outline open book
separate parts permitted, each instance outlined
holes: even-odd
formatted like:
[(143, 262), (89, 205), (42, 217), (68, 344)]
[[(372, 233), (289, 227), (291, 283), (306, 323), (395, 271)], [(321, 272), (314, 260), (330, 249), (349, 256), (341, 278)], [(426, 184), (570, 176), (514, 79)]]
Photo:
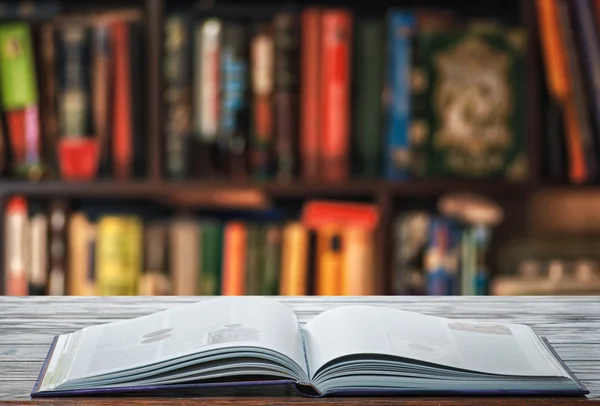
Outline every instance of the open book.
[(213, 388), (261, 387), (265, 394), (275, 393), (268, 386), (287, 385), (306, 395), (486, 394), (546, 394), (581, 395), (588, 392), (569, 371), (547, 343), (536, 336), (529, 327), (522, 325), (449, 319), (375, 306), (343, 306), (326, 311), (302, 326), (290, 308), (274, 299), (255, 297), (221, 297), (163, 311), (143, 317), (94, 326), (56, 337), (32, 393), (32, 397), (67, 395), (165, 393), (188, 393), (209, 394)]

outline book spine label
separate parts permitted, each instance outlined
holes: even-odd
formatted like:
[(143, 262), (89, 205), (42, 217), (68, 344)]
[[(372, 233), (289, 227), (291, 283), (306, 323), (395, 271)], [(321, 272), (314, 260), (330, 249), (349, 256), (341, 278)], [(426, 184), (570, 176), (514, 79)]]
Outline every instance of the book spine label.
[(132, 176), (133, 142), (132, 117), (132, 103), (131, 90), (129, 36), (129, 28), (126, 22), (120, 21), (114, 23), (111, 27), (111, 42), (114, 58), (113, 62), (114, 66), (113, 75), (113, 109), (112, 113), (113, 129), (112, 151), (114, 167), (114, 174), (117, 179), (127, 179)]
[(412, 13), (395, 11), (390, 14), (388, 30), (390, 49), (389, 55), (390, 63), (388, 83), (390, 96), (387, 129), (387, 136), (386, 177), (394, 180), (405, 179), (409, 176), (410, 156), (409, 133), (411, 115), (410, 108), (410, 98), (411, 94), (410, 85), (411, 53), (411, 44), (415, 29), (415, 18)]
[(187, 27), (187, 22), (180, 16), (171, 16), (167, 18), (165, 29), (165, 49), (164, 58), (165, 98), (166, 116), (165, 123), (166, 145), (166, 174), (172, 178), (184, 178), (187, 174), (189, 162), (187, 151), (188, 140), (191, 129), (191, 95), (189, 71), (187, 60), (190, 43)]
[(353, 156), (356, 163), (356, 172), (358, 176), (372, 178), (380, 176), (381, 169), (382, 127), (384, 59), (385, 30), (383, 22), (378, 20), (364, 20), (357, 23), (355, 64), (356, 68), (356, 89), (354, 119)]
[(258, 27), (258, 32), (253, 38), (251, 44), (252, 78), (253, 108), (251, 154), (251, 163), (253, 175), (261, 180), (270, 176), (273, 137), (273, 115), (274, 41), (268, 25)]
[(314, 8), (310, 8), (303, 11), (301, 17), (301, 85), (300, 134), (301, 170), (303, 179), (315, 179), (318, 174), (318, 166), (320, 146), (321, 122), (320, 69), (321, 51), (321, 10)]
[(290, 181), (296, 172), (296, 161), (295, 152), (297, 124), (298, 73), (298, 60), (299, 44), (298, 22), (295, 14), (289, 13), (279, 13), (274, 18), (275, 58), (275, 92), (274, 99), (277, 163), (277, 178)]
[(322, 23), (322, 76), (321, 80), (322, 102), (322, 139), (321, 162), (323, 166), (323, 176), (328, 180), (340, 180), (348, 177), (349, 129), (350, 53), (352, 18), (350, 13), (346, 11), (331, 10), (323, 12)]
[(219, 147), (227, 170), (232, 177), (244, 177), (246, 171), (245, 158), (245, 153), (247, 149), (248, 113), (247, 99), (248, 75), (248, 62), (245, 50), (246, 29), (243, 25), (236, 23), (227, 23), (224, 27), (224, 37), (222, 45), (221, 62), (221, 108), (220, 127), (218, 141)]

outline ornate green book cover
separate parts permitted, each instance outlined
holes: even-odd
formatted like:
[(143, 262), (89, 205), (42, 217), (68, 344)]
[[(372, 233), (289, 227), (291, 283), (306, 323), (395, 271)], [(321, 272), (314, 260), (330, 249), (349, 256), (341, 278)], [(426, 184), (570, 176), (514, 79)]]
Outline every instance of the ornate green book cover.
[(425, 35), (422, 39), (430, 76), (428, 99), (430, 129), (427, 139), (427, 175), (434, 177), (466, 177), (470, 178), (499, 177), (523, 180), (528, 174), (528, 164), (524, 144), (524, 57), (526, 46), (526, 38), (523, 30), (503, 28), (481, 25), (472, 28), (451, 33)]

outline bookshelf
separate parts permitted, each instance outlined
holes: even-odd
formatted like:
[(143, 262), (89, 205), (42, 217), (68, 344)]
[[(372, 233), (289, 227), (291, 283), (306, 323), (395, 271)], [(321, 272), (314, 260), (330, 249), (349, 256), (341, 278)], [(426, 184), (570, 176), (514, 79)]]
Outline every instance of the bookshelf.
[[(499, 231), (499, 236), (490, 249), (494, 258), (496, 246), (511, 235), (522, 233), (526, 227), (525, 208), (531, 196), (538, 191), (550, 188), (569, 190), (595, 187), (551, 184), (542, 180), (540, 165), (542, 130), (540, 125), (541, 69), (534, 0), (518, 0), (510, 2), (520, 8), (519, 18), (528, 33), (529, 38), (526, 65), (525, 119), (526, 135), (526, 147), (530, 175), (527, 181), (517, 182), (489, 179), (418, 179), (400, 182), (394, 182), (378, 179), (354, 179), (332, 183), (295, 181), (285, 182), (271, 181), (265, 182), (222, 179), (190, 180), (174, 181), (164, 177), (164, 155), (165, 135), (163, 131), (165, 119), (163, 104), (164, 83), (162, 71), (165, 16), (169, 7), (186, 3), (181, 1), (150, 0), (124, 2), (92, 2), (92, 7), (132, 6), (143, 10), (146, 54), (145, 59), (146, 73), (145, 77), (146, 97), (144, 108), (144, 140), (147, 146), (145, 161), (147, 176), (143, 179), (127, 181), (100, 180), (89, 182), (70, 182), (53, 180), (34, 182), (19, 180), (0, 179), (0, 199), (4, 204), (9, 196), (18, 195), (34, 198), (55, 198), (146, 199), (169, 203), (181, 207), (217, 205), (210, 195), (245, 196), (239, 200), (241, 206), (260, 207), (271, 202), (299, 201), (312, 198), (367, 201), (376, 204), (380, 211), (381, 221), (376, 233), (376, 260), (381, 272), (379, 293), (390, 294), (392, 251), (392, 221), (396, 214), (409, 204), (432, 206), (441, 195), (454, 192), (470, 192), (492, 197), (507, 210), (506, 220)], [(277, 5), (265, 6), (258, 2), (248, 2), (241, 6), (238, 1), (230, 14), (246, 8), (249, 12), (264, 13), (261, 7), (271, 10)], [(413, 1), (388, 2), (398, 6), (416, 6), (419, 2)], [(443, 2), (444, 7), (466, 8), (461, 2)], [(68, 9), (86, 9), (75, 1), (67, 1)], [(493, 6), (501, 9), (503, 2), (496, 1)], [(363, 10), (359, 2), (355, 2), (357, 10)], [(0, 277), (0, 289), (4, 281)], [(200, 8), (204, 2), (197, 2)]]

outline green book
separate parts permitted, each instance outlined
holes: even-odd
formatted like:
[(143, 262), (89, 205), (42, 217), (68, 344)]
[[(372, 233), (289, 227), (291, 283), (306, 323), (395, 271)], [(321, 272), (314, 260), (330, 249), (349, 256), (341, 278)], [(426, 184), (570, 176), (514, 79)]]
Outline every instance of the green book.
[(221, 275), (222, 250), (223, 242), (223, 228), (220, 222), (213, 220), (204, 220), (199, 223), (200, 233), (200, 263), (199, 292), (204, 295), (218, 295), (220, 291)]
[(3, 108), (6, 110), (19, 110), (38, 103), (38, 93), (35, 69), (35, 64), (30, 33), (28, 25), (23, 23), (12, 23), (0, 25), (0, 85)]
[(379, 19), (365, 19), (357, 22), (356, 30), (355, 67), (355, 86), (356, 92), (355, 99), (354, 130), (356, 134), (352, 138), (355, 167), (354, 171), (357, 176), (371, 178), (380, 176), (382, 169), (382, 136), (383, 108), (382, 104), (383, 93), (385, 28), (384, 21)]
[(265, 227), (265, 236), (264, 251), (265, 255), (264, 260), (264, 272), (262, 282), (261, 291), (263, 295), (278, 295), (279, 291), (279, 283), (281, 263), (282, 230), (280, 224), (270, 224)]
[(527, 177), (528, 167), (524, 144), (524, 57), (526, 46), (525, 32), (519, 29), (488, 29), (468, 29), (459, 32), (427, 35), (421, 40), (425, 47), (426, 61), (430, 75), (428, 91), (429, 125), (427, 171), (429, 176), (479, 178), (501, 177), (521, 180)]

